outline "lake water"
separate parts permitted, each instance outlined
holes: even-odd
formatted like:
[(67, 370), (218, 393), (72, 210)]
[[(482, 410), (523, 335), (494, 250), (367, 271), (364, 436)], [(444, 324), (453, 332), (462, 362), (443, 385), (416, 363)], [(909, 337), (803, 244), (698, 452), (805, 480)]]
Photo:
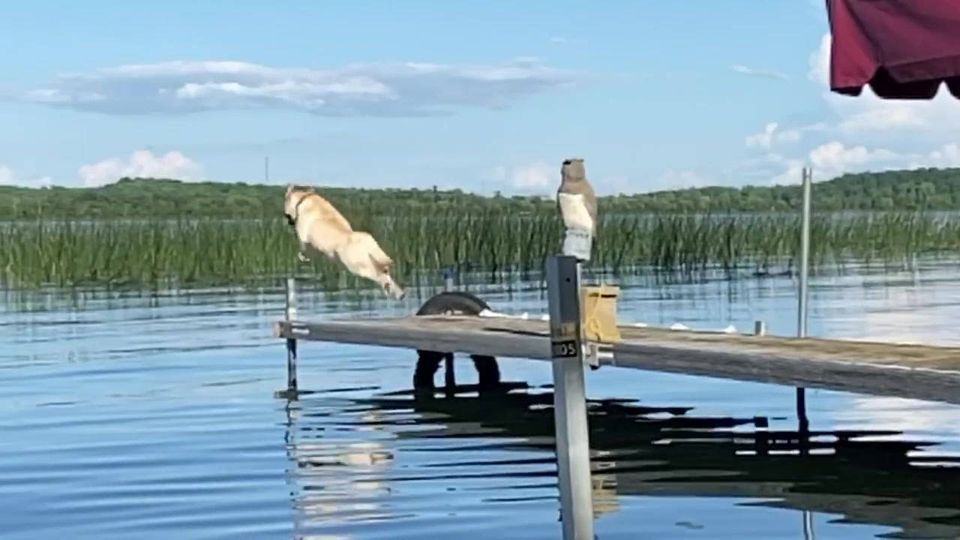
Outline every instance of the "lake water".
[[(285, 383), (285, 352), (269, 326), (282, 315), (282, 291), (249, 293), (211, 290), (161, 294), (51, 291), (0, 295), (0, 536), (4, 538), (232, 538), (397, 539), (435, 537), (518, 539), (559, 538), (560, 529), (553, 449), (549, 363), (501, 359), (503, 379), (517, 387), (506, 395), (481, 397), (469, 392), (415, 398), (410, 391), (415, 351), (316, 343), (301, 344), (300, 399), (290, 401), (275, 394)], [(941, 404), (810, 390), (807, 394), (810, 434), (798, 435), (793, 388), (607, 368), (588, 373), (597, 537), (601, 539), (960, 538), (960, 410)], [(927, 262), (912, 271), (876, 273), (853, 269), (848, 274), (817, 277), (811, 285), (811, 335), (960, 345), (960, 274), (955, 263)], [(755, 319), (767, 321), (770, 333), (792, 335), (796, 326), (795, 283), (789, 278), (653, 286), (637, 283), (622, 290), (619, 319), (661, 325), (680, 322), (694, 328), (751, 330)], [(416, 297), (397, 305), (375, 297), (329, 297), (304, 293), (300, 310), (302, 318), (410, 313), (419, 306)], [(547, 304), (539, 291), (483, 293), (496, 310), (539, 316)], [(469, 360), (459, 363), (458, 383), (476, 382)]]

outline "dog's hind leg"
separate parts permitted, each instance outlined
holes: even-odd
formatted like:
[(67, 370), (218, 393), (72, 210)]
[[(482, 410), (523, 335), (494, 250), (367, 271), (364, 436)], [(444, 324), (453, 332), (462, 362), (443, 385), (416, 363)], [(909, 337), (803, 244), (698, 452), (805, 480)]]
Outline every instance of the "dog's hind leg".
[(399, 300), (404, 299), (405, 293), (397, 284), (391, 276), (392, 260), (387, 256), (379, 248), (375, 254), (370, 254), (370, 260), (372, 265), (369, 269), (373, 271), (373, 275), (366, 276), (375, 281), (380, 285), (387, 296)]
[(306, 253), (308, 246), (305, 242), (300, 242), (297, 257), (300, 262), (306, 263), (311, 260), (306, 256)]
[(380, 277), (378, 281), (386, 294), (398, 300), (402, 300), (405, 296), (405, 291), (399, 287), (389, 274), (383, 273)]
[(379, 285), (387, 296), (397, 299), (402, 299), (405, 295), (404, 291), (398, 286), (391, 276), (392, 260), (383, 252), (369, 233), (361, 232), (355, 232), (350, 235), (349, 241), (337, 248), (336, 254), (346, 269), (356, 276), (373, 281)]

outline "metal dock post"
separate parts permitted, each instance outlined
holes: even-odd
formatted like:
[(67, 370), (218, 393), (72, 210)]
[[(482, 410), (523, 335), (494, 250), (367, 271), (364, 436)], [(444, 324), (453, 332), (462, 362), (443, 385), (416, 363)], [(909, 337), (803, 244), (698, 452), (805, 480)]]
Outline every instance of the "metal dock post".
[[(297, 340), (293, 338), (287, 338), (286, 342), (287, 356), (287, 391), (291, 396), (295, 396), (298, 389), (297, 374)], [(292, 277), (286, 279), (286, 299), (285, 318), (287, 322), (295, 320), (297, 316), (296, 309), (296, 279)]]
[(554, 412), (562, 527), (564, 540), (594, 540), (589, 438), (586, 404), (580, 306), (579, 264), (575, 256), (551, 256), (547, 261), (547, 275), (550, 321), (552, 367), (554, 386)]

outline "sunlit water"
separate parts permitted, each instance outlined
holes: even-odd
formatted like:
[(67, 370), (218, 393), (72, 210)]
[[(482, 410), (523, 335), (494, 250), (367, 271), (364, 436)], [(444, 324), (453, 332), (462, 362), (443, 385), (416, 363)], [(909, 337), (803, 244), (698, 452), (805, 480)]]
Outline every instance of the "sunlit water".
[[(282, 292), (53, 293), (8, 293), (0, 303), (0, 538), (446, 538), (532, 539), (560, 537), (548, 363), (501, 359), (503, 381), (519, 384), (507, 394), (480, 397), (471, 392), (415, 398), (410, 391), (415, 351), (316, 343), (301, 345), (300, 400), (289, 401), (275, 394), (285, 383), (285, 352), (269, 326), (282, 315)], [(960, 536), (960, 424), (956, 406), (809, 390), (810, 436), (798, 436), (793, 388), (608, 368), (588, 373), (597, 534), (600, 539), (669, 538), (871, 538), (875, 537), (952, 538)], [(960, 271), (952, 264), (930, 263), (914, 271), (822, 277), (812, 282), (811, 335), (960, 345)], [(790, 335), (796, 331), (795, 282), (785, 278), (625, 288), (619, 301), (619, 319), (665, 325), (680, 322), (694, 328), (752, 330), (753, 320), (766, 320), (771, 333)], [(304, 293), (301, 318), (412, 313), (423, 299), (410, 298), (400, 305), (376, 299), (340, 299)], [(483, 293), (496, 310), (540, 316), (546, 306), (539, 290), (516, 293)], [(458, 382), (467, 386), (476, 379), (469, 361), (459, 363)]]

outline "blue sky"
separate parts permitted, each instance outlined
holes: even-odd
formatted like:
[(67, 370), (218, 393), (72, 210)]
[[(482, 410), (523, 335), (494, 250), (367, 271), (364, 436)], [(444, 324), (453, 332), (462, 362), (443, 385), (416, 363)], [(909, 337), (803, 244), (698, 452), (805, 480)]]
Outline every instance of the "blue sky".
[(629, 2), (504, 1), (306, 2), (278, 1), (38, 2), (4, 3), (0, 10), (0, 125), (0, 183), (31, 185), (99, 185), (125, 175), (259, 182), (264, 178), (264, 157), (269, 155), (271, 181), (347, 186), (440, 187), (482, 192), (553, 194), (563, 157), (584, 157), (590, 178), (600, 193), (636, 192), (710, 184), (736, 185), (796, 182), (801, 166), (812, 165), (819, 180), (857, 170), (960, 165), (960, 153), (950, 128), (960, 120), (956, 102), (907, 103), (829, 95), (824, 81), (827, 23), (824, 5), (817, 0)]

